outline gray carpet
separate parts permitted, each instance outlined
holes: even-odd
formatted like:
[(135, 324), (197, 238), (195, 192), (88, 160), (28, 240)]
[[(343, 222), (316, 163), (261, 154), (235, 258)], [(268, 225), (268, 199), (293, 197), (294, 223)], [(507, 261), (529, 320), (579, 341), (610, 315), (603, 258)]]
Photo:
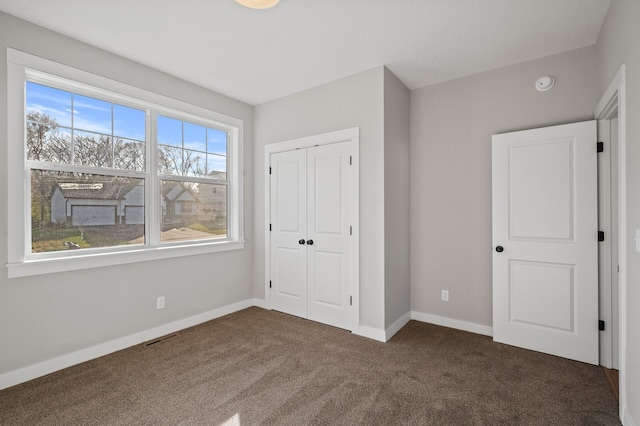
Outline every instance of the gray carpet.
[(495, 343), (487, 337), (412, 321), (386, 344), (355, 336), (348, 332), (276, 312), (250, 308), (180, 332), (174, 337), (148, 347), (141, 345), (72, 367), (0, 392), (0, 425), (176, 424), (191, 425), (252, 424), (429, 425), (618, 425), (617, 404), (601, 369), (597, 367)]

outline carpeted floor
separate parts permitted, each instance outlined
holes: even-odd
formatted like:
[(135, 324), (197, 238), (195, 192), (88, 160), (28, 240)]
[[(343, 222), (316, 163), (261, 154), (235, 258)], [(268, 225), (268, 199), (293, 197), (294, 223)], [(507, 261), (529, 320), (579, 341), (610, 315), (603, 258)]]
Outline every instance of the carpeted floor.
[(57, 425), (124, 424), (217, 425), (221, 424), (416, 425), (619, 425), (616, 401), (600, 368), (551, 356), (494, 343), (490, 338), (437, 326), (411, 321), (386, 344), (355, 336), (348, 332), (276, 312), (250, 308), (180, 332), (174, 337), (148, 347), (141, 345), (72, 367), (0, 392), (0, 424), (53, 424)]

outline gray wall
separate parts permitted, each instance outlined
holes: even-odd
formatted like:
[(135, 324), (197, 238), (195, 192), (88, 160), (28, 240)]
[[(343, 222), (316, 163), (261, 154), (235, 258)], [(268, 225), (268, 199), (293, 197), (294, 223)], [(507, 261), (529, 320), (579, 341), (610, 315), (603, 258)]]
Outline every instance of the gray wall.
[[(492, 326), (491, 175), (491, 134), (592, 119), (597, 96), (595, 48), (591, 47), (520, 64), (412, 91), (411, 96), (410, 226), (411, 232), (410, 250), (411, 310), (488, 326)], [(556, 86), (550, 92), (536, 92), (534, 85), (537, 78), (548, 73), (557, 78)], [(441, 302), (441, 289), (449, 290), (450, 302)]]
[[(0, 112), (0, 129), (7, 129), (6, 47), (10, 47), (244, 120), (245, 128), (245, 233), (249, 242), (244, 250), (85, 270), (7, 280), (7, 270), (3, 267), (0, 273), (0, 374), (191, 316), (253, 297), (251, 270), (253, 251), (251, 240), (253, 232), (253, 111), (251, 106), (225, 97), (4, 14), (0, 13)], [(0, 134), (0, 171), (2, 175), (0, 189), (0, 265), (7, 264), (7, 210), (14, 200), (7, 200), (7, 133), (3, 130)], [(159, 311), (155, 309), (156, 296), (166, 295), (166, 309)]]
[(257, 106), (254, 111), (256, 140), (255, 147), (255, 230), (254, 293), (256, 298), (264, 299), (264, 235), (262, 231), (265, 222), (264, 201), (264, 146), (272, 143), (354, 127), (360, 128), (360, 315), (360, 324), (380, 330), (384, 328), (384, 211), (383, 83), (384, 67), (378, 67), (373, 69), (314, 88)]
[(384, 197), (385, 215), (384, 238), (385, 260), (385, 328), (389, 327), (404, 315), (410, 313), (409, 249), (409, 160), (410, 134), (410, 91), (395, 75), (385, 68), (384, 77), (384, 180), (385, 184)]
[(627, 291), (626, 304), (627, 310), (626, 355), (626, 398), (628, 414), (636, 425), (640, 424), (640, 349), (640, 285), (640, 254), (635, 251), (635, 230), (640, 228), (640, 170), (637, 166), (640, 162), (640, 5), (637, 0), (613, 0), (610, 7), (597, 44), (598, 76), (599, 96), (602, 96), (622, 64), (626, 64), (626, 131), (627, 215)]

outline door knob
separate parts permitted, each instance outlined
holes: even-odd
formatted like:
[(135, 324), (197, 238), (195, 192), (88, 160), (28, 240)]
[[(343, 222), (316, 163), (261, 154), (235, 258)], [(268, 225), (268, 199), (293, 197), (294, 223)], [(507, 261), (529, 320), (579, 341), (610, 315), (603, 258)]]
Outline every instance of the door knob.
[(307, 244), (309, 245), (313, 245), (314, 241), (313, 243), (313, 240), (309, 239), (311, 240), (307, 240)]
[(305, 244), (305, 240), (303, 239), (301, 239), (297, 242), (301, 245), (304, 245)]
[(496, 252), (500, 253), (504, 251), (504, 248), (501, 246), (497, 246), (496, 248)]

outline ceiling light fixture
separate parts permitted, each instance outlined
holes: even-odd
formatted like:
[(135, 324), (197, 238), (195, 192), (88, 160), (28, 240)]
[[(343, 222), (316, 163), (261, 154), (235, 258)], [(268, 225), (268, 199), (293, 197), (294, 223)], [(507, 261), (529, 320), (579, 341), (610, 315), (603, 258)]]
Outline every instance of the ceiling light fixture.
[(238, 3), (246, 7), (254, 9), (267, 9), (272, 7), (276, 5), (280, 0), (234, 0)]

